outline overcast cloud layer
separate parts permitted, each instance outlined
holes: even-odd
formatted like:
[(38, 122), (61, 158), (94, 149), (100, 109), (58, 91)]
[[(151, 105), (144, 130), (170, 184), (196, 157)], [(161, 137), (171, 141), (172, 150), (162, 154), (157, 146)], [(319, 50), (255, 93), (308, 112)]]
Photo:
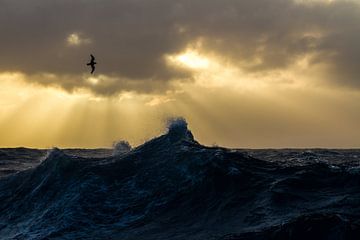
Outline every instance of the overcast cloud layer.
[[(164, 56), (180, 53), (190, 44), (202, 40), (201, 51), (212, 53), (250, 73), (278, 70), (285, 70), (295, 62), (305, 56), (310, 56), (310, 67), (320, 65), (326, 66), (327, 75), (326, 79), (329, 83), (343, 85), (356, 88), (360, 87), (360, 4), (354, 1), (321, 1), (301, 3), (288, 0), (104, 0), (0, 0), (0, 71), (19, 71), (29, 75), (29, 80), (45, 84), (55, 84), (69, 90), (81, 87), (89, 88), (95, 93), (109, 95), (125, 90), (134, 90), (140, 92), (163, 91), (173, 79), (191, 79), (192, 71), (174, 67), (167, 64)], [(89, 53), (93, 53), (99, 61), (97, 73), (105, 75), (103, 84), (91, 85), (81, 77), (89, 70), (85, 66)]]

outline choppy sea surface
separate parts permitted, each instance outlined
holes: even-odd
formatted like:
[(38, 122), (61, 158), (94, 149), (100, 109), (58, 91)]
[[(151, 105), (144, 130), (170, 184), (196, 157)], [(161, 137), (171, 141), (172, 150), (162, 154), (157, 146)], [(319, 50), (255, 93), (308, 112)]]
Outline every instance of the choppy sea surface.
[(295, 239), (360, 239), (360, 150), (298, 149), (266, 150), (229, 149), (218, 147), (207, 147), (198, 143), (184, 123), (169, 127), (169, 133), (153, 139), (138, 147), (113, 154), (113, 149), (61, 149), (44, 150), (20, 148), (0, 149), (0, 239), (117, 239), (121, 240), (162, 239)]

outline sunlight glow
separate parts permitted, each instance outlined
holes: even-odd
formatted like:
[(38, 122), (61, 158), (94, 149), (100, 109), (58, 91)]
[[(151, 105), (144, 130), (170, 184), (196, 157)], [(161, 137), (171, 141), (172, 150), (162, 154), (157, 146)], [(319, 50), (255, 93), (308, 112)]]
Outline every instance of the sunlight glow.
[(172, 63), (174, 63), (181, 66), (193, 69), (205, 69), (209, 68), (210, 62), (210, 60), (196, 52), (196, 51), (189, 50), (178, 55), (172, 56), (168, 56), (168, 60)]
[[(355, 111), (360, 101), (360, 93), (328, 89), (321, 89), (305, 83), (312, 78), (303, 73), (306, 68), (308, 72), (310, 56), (303, 56), (290, 70), (257, 75), (249, 75), (219, 57), (205, 55), (211, 67), (194, 72), (194, 81), (181, 81), (174, 83), (174, 90), (159, 94), (142, 94), (134, 92), (125, 92), (110, 98), (96, 96), (86, 89), (79, 89), (70, 93), (54, 86), (48, 87), (32, 83), (25, 74), (8, 72), (0, 74), (0, 146), (5, 147), (14, 147), (19, 146), (49, 148), (54, 146), (63, 147), (110, 147), (113, 141), (126, 138), (132, 145), (138, 145), (154, 136), (161, 134), (164, 126), (162, 119), (172, 116), (183, 116), (187, 119), (196, 138), (204, 144), (210, 144), (214, 141), (222, 145), (236, 147), (280, 147), (289, 146), (304, 147), (309, 145), (347, 147), (355, 146), (353, 139), (358, 138), (360, 134), (356, 127), (358, 123), (359, 113)], [(106, 77), (98, 76), (89, 81), (87, 76), (82, 79), (95, 83), (104, 84)], [(331, 117), (338, 113), (333, 109), (340, 109), (340, 119)], [(277, 143), (273, 141), (275, 135), (278, 139)], [(281, 134), (285, 130), (291, 134)], [(341, 131), (334, 127), (341, 126)]]

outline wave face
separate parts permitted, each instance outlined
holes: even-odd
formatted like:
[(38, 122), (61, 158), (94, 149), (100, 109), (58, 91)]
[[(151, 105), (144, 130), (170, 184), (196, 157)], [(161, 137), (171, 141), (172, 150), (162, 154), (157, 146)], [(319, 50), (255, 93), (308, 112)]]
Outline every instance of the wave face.
[(250, 152), (214, 147), (205, 147), (196, 142), (185, 124), (178, 124), (169, 128), (169, 132), (138, 147), (120, 154), (99, 158), (82, 157), (70, 155), (58, 149), (53, 149), (41, 163), (35, 167), (0, 179), (0, 239), (190, 239), (350, 239), (356, 239), (360, 234), (360, 171), (358, 163), (332, 165), (315, 159), (326, 154), (335, 158), (336, 153), (324, 151), (295, 153), (290, 151), (281, 152), (287, 156), (300, 157), (293, 164), (276, 161), (270, 161), (266, 158), (275, 154), (270, 150), (254, 154)]

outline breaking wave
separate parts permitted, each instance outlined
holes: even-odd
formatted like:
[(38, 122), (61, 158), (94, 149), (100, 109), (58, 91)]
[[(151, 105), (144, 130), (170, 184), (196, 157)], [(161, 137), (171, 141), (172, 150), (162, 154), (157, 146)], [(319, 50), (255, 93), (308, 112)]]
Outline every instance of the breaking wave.
[(252, 157), (242, 151), (213, 147), (203, 146), (196, 142), (184, 119), (176, 119), (169, 124), (168, 133), (151, 140), (140, 146), (133, 149), (123, 142), (119, 147), (120, 154), (99, 158), (86, 158), (67, 154), (63, 151), (55, 148), (48, 155), (38, 166), (0, 179), (0, 239), (190, 239), (302, 239), (306, 238), (327, 239), (353, 239), (360, 234), (360, 174), (357, 166), (349, 167), (339, 165), (335, 166), (321, 162), (299, 165), (288, 165)]

